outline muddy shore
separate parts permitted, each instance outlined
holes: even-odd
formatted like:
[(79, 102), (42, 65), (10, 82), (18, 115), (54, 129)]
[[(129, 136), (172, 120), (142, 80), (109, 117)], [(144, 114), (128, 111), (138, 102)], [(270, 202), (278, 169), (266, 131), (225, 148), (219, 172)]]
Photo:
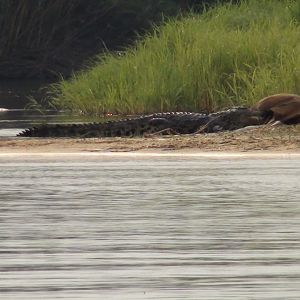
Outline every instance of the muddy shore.
[(74, 153), (97, 152), (163, 152), (167, 151), (182, 152), (209, 152), (213, 151), (218, 152), (266, 152), (270, 151), (275, 152), (300, 153), (300, 125), (295, 126), (278, 126), (274, 127), (266, 126), (249, 128), (232, 132), (226, 132), (210, 134), (206, 134), (171, 136), (152, 136), (137, 138), (100, 138), (82, 139), (60, 138), (2, 138), (0, 141), (0, 153)]

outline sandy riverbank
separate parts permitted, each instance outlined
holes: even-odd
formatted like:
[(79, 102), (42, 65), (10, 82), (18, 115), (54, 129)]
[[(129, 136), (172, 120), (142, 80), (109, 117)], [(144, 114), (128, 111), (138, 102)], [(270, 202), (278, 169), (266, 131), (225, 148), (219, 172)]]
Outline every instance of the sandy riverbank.
[(89, 153), (110, 152), (114, 153), (119, 152), (158, 152), (162, 153), (166, 152), (183, 153), (208, 152), (256, 152), (263, 153), (267, 152), (296, 153), (300, 153), (300, 125), (295, 126), (261, 127), (250, 128), (246, 130), (213, 134), (184, 135), (178, 136), (155, 136), (139, 138), (117, 138), (85, 139), (68, 139), (63, 138), (59, 139), (51, 138), (2, 138), (0, 141), (0, 154), (19, 153)]

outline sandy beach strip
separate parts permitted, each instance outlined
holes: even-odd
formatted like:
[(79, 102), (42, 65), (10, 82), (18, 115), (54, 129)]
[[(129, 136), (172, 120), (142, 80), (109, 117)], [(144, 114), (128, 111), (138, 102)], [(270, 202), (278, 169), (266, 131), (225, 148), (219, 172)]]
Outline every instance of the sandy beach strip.
[(6, 138), (4, 137), (0, 139), (0, 157), (15, 156), (42, 155), (46, 156), (57, 155), (80, 155), (85, 156), (89, 155), (116, 156), (149, 156), (175, 156), (204, 157), (284, 157), (299, 157), (300, 153), (300, 125), (295, 126), (257, 127), (235, 132), (226, 132), (210, 134), (163, 136), (155, 136), (132, 138), (96, 138), (84, 139), (62, 138)]

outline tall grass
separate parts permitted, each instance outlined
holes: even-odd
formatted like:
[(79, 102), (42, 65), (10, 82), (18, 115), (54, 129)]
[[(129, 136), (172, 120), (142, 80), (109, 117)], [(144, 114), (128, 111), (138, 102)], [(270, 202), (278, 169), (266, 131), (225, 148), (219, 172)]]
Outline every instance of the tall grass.
[(300, 6), (297, 1), (257, 0), (247, 0), (238, 5), (228, 4), (219, 6), (200, 15), (191, 15), (187, 18), (170, 21), (130, 49), (117, 55), (107, 54), (101, 56), (92, 68), (85, 72), (75, 74), (71, 80), (63, 80), (52, 89), (59, 94), (52, 102), (58, 107), (87, 114), (120, 113), (143, 113), (172, 110), (211, 111), (235, 105), (251, 105), (262, 97), (273, 93), (286, 92), (300, 93)]

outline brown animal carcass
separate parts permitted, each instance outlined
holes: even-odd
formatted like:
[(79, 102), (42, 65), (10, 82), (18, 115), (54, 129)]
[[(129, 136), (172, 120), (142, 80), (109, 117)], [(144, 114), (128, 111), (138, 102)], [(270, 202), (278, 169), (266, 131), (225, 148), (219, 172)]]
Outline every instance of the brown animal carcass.
[(264, 98), (259, 101), (253, 108), (261, 111), (266, 119), (266, 122), (271, 123), (275, 123), (280, 122), (286, 124), (295, 124), (300, 123), (300, 96), (293, 94), (276, 94)]

